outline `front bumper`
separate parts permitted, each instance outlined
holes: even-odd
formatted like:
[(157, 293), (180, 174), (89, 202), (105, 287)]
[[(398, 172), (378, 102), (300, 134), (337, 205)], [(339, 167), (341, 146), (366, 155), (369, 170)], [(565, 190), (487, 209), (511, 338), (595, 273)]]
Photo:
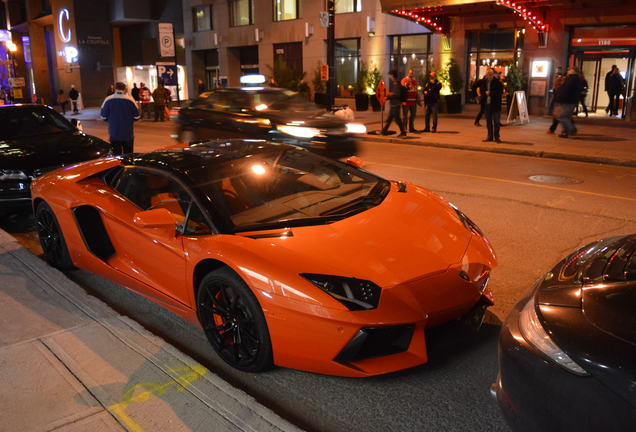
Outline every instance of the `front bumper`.
[(579, 376), (567, 371), (547, 358), (524, 339), (519, 328), (519, 314), (528, 297), (517, 304), (508, 316), (500, 332), (499, 349), (499, 373), (493, 389), (500, 407), (508, 424), (516, 431), (572, 430), (583, 431), (624, 431), (636, 424), (636, 411), (624, 400), (592, 376)]
[(27, 208), (31, 205), (30, 181), (26, 180), (27, 181), (22, 181), (0, 182), (0, 210), (7, 211)]

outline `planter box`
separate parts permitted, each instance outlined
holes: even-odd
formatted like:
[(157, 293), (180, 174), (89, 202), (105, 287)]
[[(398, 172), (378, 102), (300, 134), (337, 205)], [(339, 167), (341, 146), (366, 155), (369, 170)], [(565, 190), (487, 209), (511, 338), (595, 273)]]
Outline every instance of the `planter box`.
[(446, 109), (447, 113), (452, 114), (457, 114), (462, 112), (461, 94), (455, 94), (451, 95), (445, 95), (444, 97), (446, 105)]
[(369, 96), (366, 94), (356, 94), (355, 97), (355, 107), (356, 111), (366, 111), (368, 110), (369, 102)]

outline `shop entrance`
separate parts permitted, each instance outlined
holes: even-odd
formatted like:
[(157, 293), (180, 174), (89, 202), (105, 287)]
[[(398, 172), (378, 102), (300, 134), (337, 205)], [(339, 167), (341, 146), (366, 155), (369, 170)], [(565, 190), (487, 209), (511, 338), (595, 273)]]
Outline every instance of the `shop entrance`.
[[(586, 106), (589, 111), (603, 114), (608, 106), (609, 100), (608, 94), (605, 90), (605, 79), (606, 75), (611, 69), (613, 65), (617, 66), (623, 79), (627, 82), (628, 73), (630, 70), (630, 64), (629, 51), (622, 54), (610, 53), (612, 54), (582, 54), (577, 57), (575, 64), (583, 73), (588, 83), (588, 92), (585, 101)], [(625, 94), (619, 101), (619, 112), (622, 112)]]

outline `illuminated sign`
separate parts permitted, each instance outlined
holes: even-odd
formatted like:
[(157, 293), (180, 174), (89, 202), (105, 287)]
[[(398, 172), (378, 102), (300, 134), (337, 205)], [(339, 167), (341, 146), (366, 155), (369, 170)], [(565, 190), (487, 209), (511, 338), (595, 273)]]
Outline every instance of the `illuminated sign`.
[(69, 10), (65, 8), (59, 11), (58, 18), (58, 32), (62, 41), (65, 43), (71, 42), (70, 16)]
[(549, 74), (550, 64), (548, 60), (532, 60), (531, 77), (534, 78), (546, 78)]
[(12, 40), (10, 31), (2, 29), (0, 29), (0, 42), (12, 41), (10, 40)]
[(72, 46), (68, 46), (64, 48), (64, 55), (68, 64), (69, 63), (77, 62), (78, 58), (78, 53), (79, 55), (77, 48), (76, 48)]

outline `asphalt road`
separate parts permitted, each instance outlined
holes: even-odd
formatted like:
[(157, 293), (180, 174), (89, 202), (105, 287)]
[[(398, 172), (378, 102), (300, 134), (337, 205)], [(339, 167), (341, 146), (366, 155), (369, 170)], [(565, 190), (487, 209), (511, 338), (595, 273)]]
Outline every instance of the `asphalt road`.
[[(279, 368), (264, 374), (248, 374), (234, 371), (217, 359), (200, 330), (149, 302), (112, 283), (83, 271), (69, 272), (71, 278), (119, 311), (132, 317), (299, 426), (315, 431), (440, 431), (507, 430), (498, 409), (487, 391), (496, 374), (498, 324), (532, 282), (568, 252), (592, 240), (607, 236), (636, 232), (636, 169), (465, 151), (435, 149), (399, 144), (368, 143), (363, 143), (361, 156), (367, 163), (367, 169), (388, 178), (412, 181), (439, 193), (457, 205), (479, 225), (489, 238), (498, 255), (499, 267), (494, 271), (491, 283), (496, 303), (478, 340), (471, 344), (460, 341), (450, 332), (442, 330), (430, 335), (430, 364), (386, 376), (367, 379), (349, 379), (325, 376)], [(17, 234), (24, 243), (38, 254), (38, 247), (29, 231), (33, 227), (23, 218), (12, 218), (3, 227)], [(146, 145), (167, 143), (168, 125), (161, 125), (161, 129), (149, 128), (149, 135), (141, 138)], [(535, 175), (553, 175), (566, 177), (576, 184), (548, 184), (532, 182), (529, 177)]]

